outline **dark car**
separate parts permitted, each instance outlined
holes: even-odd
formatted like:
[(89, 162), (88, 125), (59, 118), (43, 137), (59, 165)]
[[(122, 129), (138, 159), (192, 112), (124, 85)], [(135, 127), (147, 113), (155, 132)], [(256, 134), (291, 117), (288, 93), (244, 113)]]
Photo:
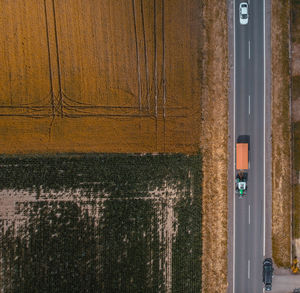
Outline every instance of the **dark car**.
[(272, 289), (272, 284), (273, 268), (273, 263), (271, 258), (266, 258), (263, 263), (263, 281), (265, 285), (265, 290), (267, 291), (271, 291)]

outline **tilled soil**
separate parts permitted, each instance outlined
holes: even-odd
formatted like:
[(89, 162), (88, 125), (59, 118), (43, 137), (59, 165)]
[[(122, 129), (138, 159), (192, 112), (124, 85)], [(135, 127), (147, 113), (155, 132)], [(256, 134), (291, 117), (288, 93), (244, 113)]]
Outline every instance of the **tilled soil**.
[(178, 0), (149, 1), (141, 0), (106, 0), (102, 1), (70, 0), (57, 1), (53, 0), (38, 1), (28, 0), (3, 1), (0, 16), (1, 25), (0, 32), (0, 63), (2, 67), (0, 75), (0, 132), (1, 136), (0, 153), (90, 152), (194, 152), (199, 149), (200, 127), (201, 91), (203, 31), (201, 1), (193, 0), (184, 1)]

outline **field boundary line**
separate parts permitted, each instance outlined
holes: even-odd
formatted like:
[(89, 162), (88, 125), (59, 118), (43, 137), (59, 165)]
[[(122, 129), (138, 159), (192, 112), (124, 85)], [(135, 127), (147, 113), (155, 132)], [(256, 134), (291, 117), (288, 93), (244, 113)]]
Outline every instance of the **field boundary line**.
[(141, 111), (141, 82), (140, 63), (139, 48), (138, 44), (137, 27), (135, 5), (135, 0), (132, 0), (132, 8), (133, 16), (134, 30), (135, 38), (136, 56), (137, 68), (138, 86), (138, 92), (139, 110)]

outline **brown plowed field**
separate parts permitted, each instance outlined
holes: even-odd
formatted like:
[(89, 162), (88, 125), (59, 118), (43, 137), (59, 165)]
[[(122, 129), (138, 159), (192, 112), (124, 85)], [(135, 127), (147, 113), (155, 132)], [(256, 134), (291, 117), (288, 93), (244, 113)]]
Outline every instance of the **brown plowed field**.
[(193, 152), (199, 149), (202, 70), (202, 17), (201, 0), (182, 0), (104, 0), (100, 1), (84, 0), (47, 0), (41, 1), (29, 0), (1, 1), (0, 20), (0, 153), (90, 152)]

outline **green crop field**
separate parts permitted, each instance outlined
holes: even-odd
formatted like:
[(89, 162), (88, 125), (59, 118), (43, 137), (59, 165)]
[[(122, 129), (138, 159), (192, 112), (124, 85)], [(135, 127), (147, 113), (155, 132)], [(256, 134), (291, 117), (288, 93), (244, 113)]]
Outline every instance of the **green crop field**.
[(0, 229), (1, 255), (0, 292), (201, 292), (201, 155), (188, 156), (182, 155), (74, 155), (65, 156), (15, 157), (0, 157)]

